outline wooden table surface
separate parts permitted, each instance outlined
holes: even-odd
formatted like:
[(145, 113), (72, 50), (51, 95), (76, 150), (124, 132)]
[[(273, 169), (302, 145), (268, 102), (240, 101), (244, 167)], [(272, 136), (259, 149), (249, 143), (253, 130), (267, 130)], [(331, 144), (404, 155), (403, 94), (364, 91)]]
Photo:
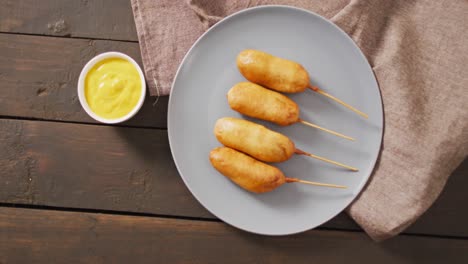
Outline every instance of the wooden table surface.
[(104, 51), (119, 51), (129, 54), (141, 64), (140, 50), (129, 0), (0, 0), (0, 263), (73, 263), (78, 262), (103, 263), (108, 262), (193, 263), (311, 263), (377, 262), (382, 263), (468, 263), (468, 213), (467, 209), (468, 161), (464, 162), (453, 174), (440, 198), (419, 220), (398, 237), (376, 244), (344, 212), (319, 228), (298, 235), (282, 237), (266, 237), (243, 232), (221, 222), (201, 206), (188, 191), (178, 174), (170, 153), (166, 129), (167, 97), (163, 97), (154, 105), (155, 98), (148, 97), (141, 111), (129, 122), (115, 126), (99, 124), (88, 117), (78, 102), (76, 88), (78, 76), (85, 63), (94, 56)]

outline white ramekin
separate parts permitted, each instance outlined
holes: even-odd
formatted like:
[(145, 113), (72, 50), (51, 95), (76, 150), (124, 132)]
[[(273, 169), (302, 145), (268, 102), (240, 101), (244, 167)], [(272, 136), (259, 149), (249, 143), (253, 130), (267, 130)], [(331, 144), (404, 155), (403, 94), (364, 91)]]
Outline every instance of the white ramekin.
[[(144, 102), (146, 94), (146, 84), (145, 80), (144, 75), (139, 65), (130, 57), (122, 53), (118, 52), (107, 52), (98, 55), (91, 59), (83, 68), (80, 74), (78, 82), (78, 95), (81, 105), (88, 115), (97, 121), (104, 123), (110, 124), (114, 124), (123, 122), (129, 119), (135, 115), (140, 109)], [(128, 114), (122, 117), (115, 119), (109, 119), (101, 117), (94, 113), (89, 106), (84, 93), (85, 89), (85, 79), (90, 69), (97, 63), (103, 60), (109, 58), (120, 58), (129, 61), (137, 70), (141, 80), (141, 95), (137, 104)]]

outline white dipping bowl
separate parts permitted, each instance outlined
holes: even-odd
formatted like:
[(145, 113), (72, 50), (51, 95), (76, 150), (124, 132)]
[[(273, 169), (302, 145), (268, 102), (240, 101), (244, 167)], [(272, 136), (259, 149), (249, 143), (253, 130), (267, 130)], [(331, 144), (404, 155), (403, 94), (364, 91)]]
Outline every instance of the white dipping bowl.
[[(78, 82), (78, 94), (79, 100), (81, 105), (88, 115), (97, 121), (104, 123), (110, 124), (114, 124), (123, 122), (128, 120), (134, 116), (140, 109), (143, 105), (146, 94), (146, 84), (145, 80), (144, 75), (139, 65), (130, 57), (122, 53), (118, 52), (107, 52), (98, 55), (91, 59), (83, 68), (80, 74)], [(140, 77), (141, 83), (141, 95), (137, 104), (128, 114), (122, 117), (115, 119), (110, 119), (104, 118), (98, 115), (92, 111), (86, 99), (85, 94), (85, 80), (88, 73), (91, 68), (97, 63), (110, 58), (120, 58), (129, 61), (137, 70)]]

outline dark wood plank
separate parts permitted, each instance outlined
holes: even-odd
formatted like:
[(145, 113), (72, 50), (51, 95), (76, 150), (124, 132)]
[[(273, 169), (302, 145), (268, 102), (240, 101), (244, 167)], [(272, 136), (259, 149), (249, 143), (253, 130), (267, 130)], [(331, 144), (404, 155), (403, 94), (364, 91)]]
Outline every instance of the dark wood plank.
[[(0, 120), (0, 166), (0, 181), (3, 187), (0, 197), (0, 202), (14, 204), (25, 204), (75, 208), (109, 210), (192, 217), (213, 218), (193, 197), (188, 191), (179, 176), (172, 160), (165, 130), (131, 128), (17, 120)], [(468, 236), (468, 215), (463, 201), (468, 200), (468, 193), (463, 190), (467, 183), (467, 161), (449, 182), (446, 190), (435, 206), (407, 231), (413, 233), (458, 236)], [(359, 228), (346, 214), (342, 213), (322, 227), (359, 230)]]
[(427, 212), (413, 225), (408, 228), (407, 232), (418, 233), (423, 233), (430, 229), (432, 234), (459, 236), (468, 237), (468, 230), (467, 226), (468, 220), (468, 212), (466, 204), (468, 200), (468, 192), (465, 190), (468, 185), (468, 159), (465, 159), (459, 167), (451, 175), (443, 191), (440, 196)]
[[(88, 60), (100, 53), (108, 51), (121, 51), (136, 59), (141, 66), (140, 50), (138, 44), (115, 41), (102, 41), (75, 39), (0, 34), (0, 116), (12, 116), (26, 118), (34, 118), (79, 122), (96, 123), (83, 110), (78, 100), (77, 93), (77, 81), (82, 68)], [(148, 96), (146, 101), (139, 113), (125, 124), (130, 126), (165, 128), (167, 124), (167, 108), (168, 96), (160, 97), (158, 102), (154, 105), (156, 98)]]
[(0, 208), (0, 263), (72, 263), (76, 262), (111, 263), (335, 263), (468, 263), (468, 240), (448, 239), (412, 236), (400, 236), (381, 243), (374, 243), (362, 232), (312, 231), (293, 236), (279, 237), (267, 237), (255, 235), (240, 231), (221, 223), (146, 217), (124, 216), (10, 208)]
[(93, 38), (127, 40), (136, 41), (137, 38), (133, 15), (129, 0), (42, 0), (39, 2), (35, 0), (4, 0), (0, 9), (0, 31), (5, 32), (49, 35)]
[(0, 181), (2, 188), (0, 195), (0, 202), (37, 205), (142, 212), (169, 215), (177, 215), (199, 217), (212, 217), (191, 195), (179, 176), (172, 160), (166, 130), (138, 129), (120, 127), (81, 125), (75, 124), (12, 120), (0, 120)]

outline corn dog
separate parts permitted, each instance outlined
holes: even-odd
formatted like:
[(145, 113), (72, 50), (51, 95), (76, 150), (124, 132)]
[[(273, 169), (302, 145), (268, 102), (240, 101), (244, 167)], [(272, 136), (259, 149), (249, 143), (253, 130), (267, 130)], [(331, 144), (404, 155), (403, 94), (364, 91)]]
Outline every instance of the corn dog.
[(247, 80), (280, 92), (291, 93), (296, 93), (305, 91), (309, 84), (309, 75), (302, 65), (292, 61), (280, 58), (264, 52), (256, 50), (244, 50), (237, 55), (237, 66), (241, 73)]
[(309, 75), (302, 65), (293, 61), (281, 58), (262, 51), (248, 49), (239, 53), (236, 60), (238, 68), (242, 75), (248, 80), (279, 92), (290, 93), (297, 93), (305, 91), (308, 88), (333, 100), (365, 118), (368, 118), (367, 114), (360, 111), (348, 104), (329, 94), (317, 87), (310, 85), (310, 80)]
[(226, 146), (237, 150), (247, 154), (261, 161), (268, 162), (282, 162), (291, 158), (293, 154), (305, 155), (339, 166), (346, 168), (350, 170), (357, 171), (357, 169), (353, 167), (334, 161), (305, 152), (296, 148), (294, 142), (287, 137), (277, 132), (270, 130), (263, 126), (246, 120), (229, 117), (225, 117), (218, 120), (215, 125), (214, 133), (219, 142)]
[(265, 88), (259, 85), (249, 82), (242, 82), (233, 86), (229, 91), (227, 95), (228, 102), (231, 108), (236, 111), (248, 116), (272, 122), (279, 125), (285, 126), (297, 123), (301, 123), (321, 130), (334, 135), (350, 140), (354, 140), (355, 139), (342, 134), (302, 120), (299, 116), (300, 110), (297, 104), (287, 97), (277, 92)]
[(251, 82), (242, 82), (233, 86), (229, 91), (227, 95), (228, 103), (232, 109), (248, 116), (272, 122), (279, 125), (285, 126), (290, 125), (299, 121), (299, 113), (300, 111), (298, 105), (293, 101), (287, 97), (277, 92), (270, 90)]
[(226, 147), (219, 147), (211, 150), (209, 157), (212, 166), (222, 174), (241, 187), (251, 192), (260, 193), (269, 192), (286, 183), (297, 182), (320, 186), (339, 188), (346, 188), (345, 186), (330, 184), (304, 181), (294, 178), (286, 178), (282, 171), (275, 167), (259, 161), (247, 155), (233, 149)]

